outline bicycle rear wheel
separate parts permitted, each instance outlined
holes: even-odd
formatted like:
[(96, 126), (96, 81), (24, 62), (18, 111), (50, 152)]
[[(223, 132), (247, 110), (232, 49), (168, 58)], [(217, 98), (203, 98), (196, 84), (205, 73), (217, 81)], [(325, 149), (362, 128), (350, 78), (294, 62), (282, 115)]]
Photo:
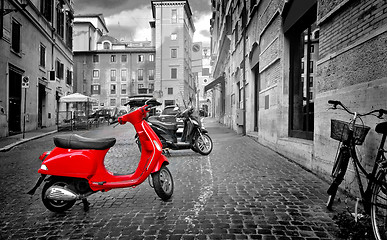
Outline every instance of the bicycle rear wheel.
[(338, 188), (344, 178), (348, 166), (349, 160), (349, 150), (346, 148), (342, 147), (334, 164), (333, 170), (332, 171), (332, 175), (334, 179), (331, 185), (327, 191), (328, 195), (328, 199), (326, 205), (327, 209), (331, 210)]
[(376, 240), (387, 240), (387, 186), (386, 173), (380, 171), (377, 175), (377, 182), (374, 182), (372, 187), (371, 206), (371, 221), (374, 234)]

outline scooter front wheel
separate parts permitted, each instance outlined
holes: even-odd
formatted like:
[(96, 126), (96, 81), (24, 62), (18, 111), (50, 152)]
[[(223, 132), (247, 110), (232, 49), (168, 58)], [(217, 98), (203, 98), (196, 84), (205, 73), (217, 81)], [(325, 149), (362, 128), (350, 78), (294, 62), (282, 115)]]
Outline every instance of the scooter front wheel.
[(59, 187), (68, 188), (69, 184), (67, 180), (58, 178), (54, 178), (49, 181), (43, 186), (42, 195), (42, 200), (47, 209), (54, 212), (63, 212), (69, 209), (75, 204), (76, 200), (67, 200), (69, 201), (63, 200), (55, 200), (47, 198), (47, 192), (50, 187), (55, 187), (55, 186)]
[(168, 168), (164, 165), (163, 165), (159, 171), (152, 174), (153, 183), (156, 194), (163, 200), (165, 201), (171, 198), (174, 188), (174, 184), (172, 176)]
[(200, 136), (199, 134), (195, 141), (195, 147), (200, 154), (202, 155), (206, 155), (210, 154), (213, 148), (213, 143), (211, 138), (206, 134), (201, 134)]

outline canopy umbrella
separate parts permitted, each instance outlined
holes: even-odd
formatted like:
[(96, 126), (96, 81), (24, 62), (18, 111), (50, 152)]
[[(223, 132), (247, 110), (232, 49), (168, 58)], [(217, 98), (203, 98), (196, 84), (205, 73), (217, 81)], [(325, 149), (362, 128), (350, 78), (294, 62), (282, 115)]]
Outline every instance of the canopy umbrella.
[(69, 95), (68, 95), (60, 98), (60, 102), (70, 103), (79, 102), (97, 102), (97, 99), (87, 96), (83, 95), (79, 93), (74, 93)]

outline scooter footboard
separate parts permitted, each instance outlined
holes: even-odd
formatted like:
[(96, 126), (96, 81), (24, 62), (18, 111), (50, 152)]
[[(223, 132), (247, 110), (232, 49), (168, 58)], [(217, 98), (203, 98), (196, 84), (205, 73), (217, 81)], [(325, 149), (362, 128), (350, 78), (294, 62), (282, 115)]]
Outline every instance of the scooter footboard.
[(155, 167), (152, 172), (153, 173), (158, 172), (161, 168), (164, 165), (168, 165), (169, 163), (168, 159), (163, 155), (160, 155), (160, 158), (159, 158)]

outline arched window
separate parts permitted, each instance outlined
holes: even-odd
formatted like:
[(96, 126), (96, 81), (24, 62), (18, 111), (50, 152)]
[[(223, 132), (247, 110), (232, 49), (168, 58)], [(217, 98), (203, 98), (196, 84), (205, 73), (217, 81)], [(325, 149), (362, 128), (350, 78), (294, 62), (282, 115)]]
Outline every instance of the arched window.
[(103, 49), (110, 49), (110, 43), (108, 42), (104, 42), (103, 45)]

